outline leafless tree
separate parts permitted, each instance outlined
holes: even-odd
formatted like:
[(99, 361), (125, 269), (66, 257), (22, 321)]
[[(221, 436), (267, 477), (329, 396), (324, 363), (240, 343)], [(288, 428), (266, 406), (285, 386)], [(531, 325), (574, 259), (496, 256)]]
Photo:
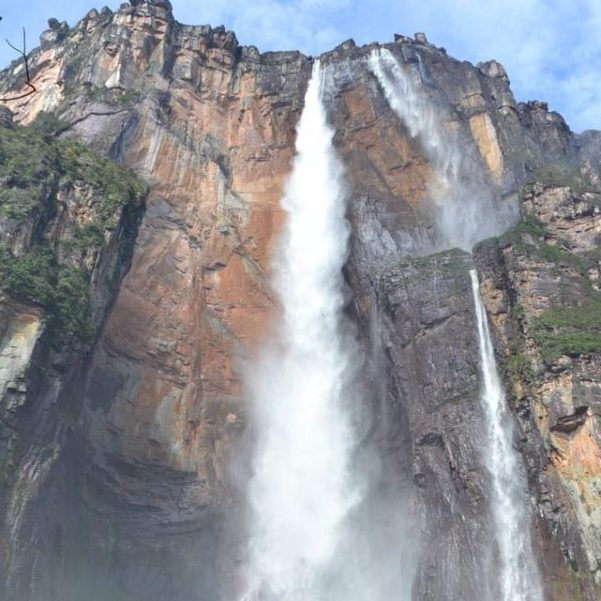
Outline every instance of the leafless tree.
[(24, 27), (23, 30), (23, 49), (16, 48), (8, 39), (5, 40), (8, 45), (22, 56), (24, 62), (26, 78), (26, 84), (29, 89), (22, 94), (10, 97), (0, 97), (0, 102), (8, 102), (20, 99), (31, 95), (37, 91), (36, 87), (31, 82), (27, 55), (26, 40), (26, 32)]

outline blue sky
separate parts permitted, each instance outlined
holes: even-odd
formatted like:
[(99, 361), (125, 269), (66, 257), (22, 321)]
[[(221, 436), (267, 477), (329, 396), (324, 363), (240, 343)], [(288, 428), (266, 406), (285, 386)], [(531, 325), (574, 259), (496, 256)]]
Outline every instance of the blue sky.
[[(235, 31), (241, 43), (256, 45), (260, 50), (297, 49), (315, 55), (352, 36), (359, 43), (391, 41), (394, 33), (409, 35), (424, 30), (432, 43), (445, 47), (455, 58), (477, 62), (494, 58), (506, 66), (517, 100), (539, 99), (547, 101), (552, 109), (560, 111), (574, 131), (601, 127), (601, 0), (434, 0), (223, 0), (172, 0), (175, 16), (181, 23), (223, 25)], [(16, 42), (20, 40), (20, 26), (26, 26), (30, 47), (37, 45), (39, 33), (46, 27), (47, 18), (53, 16), (72, 25), (95, 5), (99, 9), (104, 3), (93, 0), (13, 0), (0, 3), (0, 37)], [(5, 66), (16, 55), (7, 47), (0, 44), (0, 65)], [(116, 9), (120, 2), (105, 1), (111, 8)]]

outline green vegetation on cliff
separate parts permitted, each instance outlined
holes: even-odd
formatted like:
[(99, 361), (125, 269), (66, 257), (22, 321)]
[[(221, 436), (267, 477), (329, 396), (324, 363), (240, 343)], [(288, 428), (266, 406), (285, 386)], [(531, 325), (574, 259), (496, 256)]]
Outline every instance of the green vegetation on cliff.
[(523, 307), (519, 304), (515, 304), (512, 308), (511, 316), (516, 320), (517, 325), (513, 340), (512, 339), (510, 350), (505, 367), (510, 380), (514, 385), (516, 381), (527, 384), (531, 383), (534, 378), (534, 372), (531, 360), (526, 350), (526, 341), (523, 333), (524, 311)]
[(568, 186), (573, 190), (577, 192), (594, 191), (598, 191), (598, 186), (593, 185), (586, 176), (582, 173), (578, 164), (574, 164), (566, 161), (567, 162), (547, 162), (535, 168), (533, 174), (536, 180), (548, 186)]
[(0, 249), (0, 287), (16, 298), (29, 301), (43, 306), (47, 313), (50, 327), (61, 335), (75, 336), (85, 343), (93, 342), (95, 330), (89, 318), (89, 275), (84, 268), (70, 265), (61, 265), (57, 259), (56, 253), (48, 246), (34, 246), (22, 257), (16, 258), (6, 249)]
[(594, 290), (588, 277), (589, 270), (595, 267), (599, 260), (599, 249), (587, 252), (575, 253), (562, 247), (560, 242), (554, 245), (545, 243), (529, 249), (529, 254), (552, 265), (552, 273), (561, 279), (563, 289), (561, 305), (544, 311), (534, 322), (533, 335), (539, 346), (545, 361), (551, 362), (562, 355), (575, 356), (601, 352), (601, 299), (598, 292)]
[(39, 304), (45, 308), (50, 326), (61, 338), (74, 336), (86, 343), (92, 342), (96, 332), (89, 315), (91, 266), (125, 211), (136, 209), (148, 188), (131, 170), (93, 151), (90, 147), (71, 139), (56, 139), (53, 134), (63, 126), (54, 116), (42, 114), (30, 127), (0, 127), (0, 216), (21, 222), (33, 231), (29, 245), (18, 257), (12, 254), (6, 242), (0, 246), (0, 289), (17, 298)]
[(95, 152), (88, 146), (72, 139), (56, 139), (53, 134), (61, 129), (61, 122), (52, 115), (41, 114), (30, 127), (0, 127), (0, 215), (21, 219), (37, 209), (53, 209), (47, 203), (57, 201), (54, 197), (59, 187), (83, 185), (91, 187), (98, 194), (99, 202), (94, 208), (98, 225), (109, 228), (114, 227), (122, 208), (139, 200), (146, 192), (146, 185), (137, 178), (131, 169)]
[[(568, 242), (548, 232), (548, 226), (533, 215), (525, 214), (521, 221), (500, 237), (501, 247), (512, 246), (512, 255), (530, 258), (532, 268), (540, 269), (541, 262), (548, 265), (543, 268), (560, 281), (559, 287), (562, 291), (553, 301), (554, 306), (544, 311), (533, 320), (529, 333), (538, 345), (545, 362), (551, 363), (562, 355), (575, 356), (601, 352), (601, 297), (589, 278), (589, 271), (595, 270), (601, 258), (601, 248), (583, 252), (572, 251)], [(524, 339), (519, 335), (514, 342), (507, 368), (510, 377), (526, 383), (532, 378), (532, 367), (524, 348)], [(519, 307), (516, 317), (521, 323), (523, 308)], [(496, 243), (492, 240), (481, 243), (481, 247)]]
[(12, 128), (0, 127), (0, 214), (17, 219), (25, 218), (42, 203), (51, 188), (55, 187), (59, 174), (58, 170), (56, 146), (45, 136), (32, 127), (18, 127)]
[(526, 253), (535, 246), (538, 240), (544, 237), (546, 230), (545, 224), (532, 215), (528, 214), (523, 216), (521, 220), (515, 225), (504, 233), (499, 239), (502, 246), (511, 244), (517, 253)]
[(534, 336), (538, 343), (545, 360), (551, 361), (562, 355), (573, 356), (601, 352), (601, 300), (591, 299), (586, 304), (576, 307), (563, 307), (551, 309), (544, 312), (537, 318), (534, 330)]

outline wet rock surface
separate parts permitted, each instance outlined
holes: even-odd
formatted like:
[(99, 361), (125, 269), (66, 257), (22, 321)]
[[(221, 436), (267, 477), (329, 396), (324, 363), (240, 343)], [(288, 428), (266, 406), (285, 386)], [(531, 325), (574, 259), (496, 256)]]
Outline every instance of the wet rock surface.
[(488, 485), (481, 446), (485, 428), (479, 397), (477, 334), (472, 325), (475, 319), (468, 269), (471, 265), (470, 256), (458, 251), (451, 252), (411, 261), (385, 273), (379, 280), (377, 291), (379, 321), (377, 330), (382, 338), (383, 347), (377, 372), (385, 375), (386, 386), (378, 428), (385, 432), (390, 449), (406, 475), (413, 478), (412, 509), (419, 528), (422, 547), (414, 595), (416, 599), (472, 599), (495, 583), (487, 580), (489, 558), (482, 552), (493, 533), (487, 519)]
[[(16, 500), (4, 509), (1, 566), (12, 600), (47, 601), (110, 596), (114, 599), (179, 600), (227, 598), (226, 585), (233, 579), (244, 529), (239, 486), (247, 411), (242, 382), (243, 364), (264, 339), (276, 309), (269, 283), (269, 266), (284, 217), (279, 203), (294, 151), (295, 130), (312, 62), (298, 52), (265, 53), (238, 44), (235, 34), (220, 27), (182, 25), (174, 20), (169, 1), (125, 3), (118, 11), (92, 11), (71, 29), (53, 21), (29, 63), (38, 93), (10, 104), (16, 124), (29, 124), (43, 111), (60, 118), (59, 137), (81, 139), (102, 153), (129, 165), (151, 186), (130, 263), (115, 244), (108, 251), (114, 263), (130, 266), (114, 295), (97, 290), (107, 312), (97, 344), (86, 354), (74, 349), (55, 356), (37, 332), (39, 316), (33, 307), (0, 303), (0, 391), (5, 406), (27, 406), (24, 441), (43, 431), (43, 451), (2, 464), (19, 479), (4, 488)], [(349, 40), (322, 57), (332, 82), (325, 101), (347, 177), (351, 247), (346, 273), (352, 296), (349, 306), (365, 355), (369, 425), (364, 436), (380, 449), (390, 495), (402, 496), (422, 544), (413, 595), (416, 600), (479, 601), (494, 584), (484, 578), (491, 532), (487, 507), (489, 486), (481, 446), (477, 337), (466, 254), (456, 250), (429, 257), (412, 257), (414, 235), (429, 236), (433, 219), (422, 203), (432, 169), (422, 146), (392, 112), (365, 61), (372, 47), (359, 48)], [(388, 47), (398, 60), (416, 72), (450, 132), (454, 131), (472, 165), (503, 200), (515, 197), (527, 181), (547, 182), (521, 192), (521, 209), (544, 224), (483, 246), (476, 254), (484, 296), (511, 392), (530, 484), (530, 499), (538, 553), (551, 600), (595, 599), (599, 557), (598, 416), (600, 369), (595, 353), (561, 355), (538, 320), (545, 311), (590, 302), (598, 284), (599, 264), (571, 262), (598, 247), (598, 195), (591, 187), (599, 176), (599, 142), (593, 133), (574, 136), (561, 117), (538, 102), (516, 104), (503, 67), (493, 61), (476, 67), (457, 61), (419, 35), (413, 40), (399, 35)], [(0, 76), (1, 94), (24, 90), (23, 70), (15, 65)], [(10, 437), (10, 426), (1, 425), (0, 441)], [(512, 358), (526, 354), (533, 370)]]

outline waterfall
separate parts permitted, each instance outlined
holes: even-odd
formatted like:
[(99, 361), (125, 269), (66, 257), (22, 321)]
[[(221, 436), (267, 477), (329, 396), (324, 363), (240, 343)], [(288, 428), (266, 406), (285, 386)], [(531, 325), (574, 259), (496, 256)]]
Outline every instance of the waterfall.
[(512, 444), (513, 432), (510, 416), (506, 407), (506, 399), (496, 366), (493, 348), (486, 314), (480, 294), (477, 270), (470, 270), (473, 296), (477, 319), (482, 382), (481, 397), (487, 425), (487, 460), (492, 479), (492, 509), (499, 555), (501, 601), (541, 601), (543, 597), (537, 569), (534, 561), (529, 528), (529, 519), (524, 507), (527, 502), (525, 492), (526, 484), (522, 476), (517, 454)]
[[(442, 248), (459, 247), (470, 252), (477, 241), (503, 232), (517, 218), (511, 207), (502, 207), (490, 185), (475, 166), (465, 158), (465, 145), (461, 146), (444, 125), (445, 113), (443, 108), (435, 106), (422, 90), (423, 86), (419, 82), (420, 73), (409, 68), (402, 68), (388, 49), (373, 50), (369, 58), (369, 65), (380, 85), (390, 106), (414, 138), (418, 138), (433, 168), (433, 174), (423, 202), (431, 206), (431, 218), (436, 228), (436, 239), (431, 241), (424, 252), (433, 252)], [(491, 506), (500, 571), (498, 581), (502, 601), (541, 601), (543, 596), (530, 538), (526, 486), (517, 453), (512, 446), (513, 431), (504, 393), (497, 370), (485, 311), (480, 296), (477, 275), (473, 269), (470, 273), (476, 310), (482, 373), (482, 402), (487, 428), (485, 457), (492, 481)]]
[(499, 194), (489, 183), (483, 170), (473, 158), (468, 160), (465, 152), (467, 145), (460, 151), (456, 138), (451, 135), (444, 122), (445, 118), (451, 123), (453, 115), (445, 115), (445, 108), (437, 105), (424, 93), (420, 70), (403, 69), (389, 50), (383, 48), (372, 51), (367, 62), (379, 83), (391, 108), (407, 128), (411, 137), (419, 139), (426, 155), (434, 169), (424, 198), (419, 204), (428, 207), (429, 219), (436, 227), (435, 240), (430, 240), (428, 251), (455, 247), (470, 251), (477, 241), (503, 233), (517, 219), (517, 206), (500, 201)]
[(244, 599), (300, 601), (328, 601), (336, 597), (331, 580), (336, 561), (345, 561), (335, 554), (341, 542), (345, 520), (360, 497), (359, 487), (351, 476), (351, 458), (355, 439), (348, 406), (352, 396), (349, 377), (355, 352), (352, 337), (348, 335), (343, 316), (345, 292), (342, 270), (346, 258), (349, 227), (345, 219), (345, 203), (341, 165), (332, 146), (333, 130), (328, 126), (322, 101), (323, 71), (316, 60), (306, 94), (304, 109), (297, 129), (296, 154), (282, 203), (287, 213), (287, 223), (275, 254), (273, 283), (283, 311), (277, 330), (277, 342), (269, 349), (252, 374), (253, 425), (256, 435), (252, 476), (248, 489), (251, 517), (249, 553)]

